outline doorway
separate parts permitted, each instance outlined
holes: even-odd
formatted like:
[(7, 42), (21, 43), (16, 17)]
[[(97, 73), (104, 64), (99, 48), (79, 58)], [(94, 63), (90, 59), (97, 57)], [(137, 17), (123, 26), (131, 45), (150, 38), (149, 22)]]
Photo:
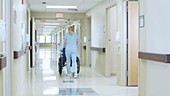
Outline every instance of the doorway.
[(91, 17), (88, 17), (87, 20), (87, 28), (86, 37), (84, 37), (84, 41), (86, 44), (85, 48), (83, 49), (86, 49), (86, 54), (85, 52), (86, 56), (85, 54), (86, 62), (85, 60), (86, 64), (84, 64), (88, 67), (91, 67), (91, 49), (90, 51), (91, 43)]
[(120, 35), (119, 37), (120, 33), (118, 32), (117, 31), (117, 5), (115, 5), (113, 6), (109, 8), (108, 7), (107, 13), (108, 11), (108, 18), (107, 16), (108, 20), (107, 24), (108, 26), (108, 49), (107, 47), (108, 51), (108, 55), (107, 58), (109, 66), (110, 66), (109, 71), (111, 71), (107, 73), (110, 73), (107, 75), (111, 76), (109, 75), (114, 76), (116, 76), (117, 72), (117, 67), (119, 60), (118, 62), (119, 58), (119, 47), (120, 49), (119, 43), (119, 39)]

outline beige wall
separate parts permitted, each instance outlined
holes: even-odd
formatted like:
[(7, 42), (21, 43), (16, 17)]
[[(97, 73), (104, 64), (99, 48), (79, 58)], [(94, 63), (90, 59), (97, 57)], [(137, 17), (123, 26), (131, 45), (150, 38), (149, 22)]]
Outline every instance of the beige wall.
[[(122, 67), (123, 65), (121, 56), (122, 50), (121, 51), (122, 45), (120, 44), (121, 40), (120, 38), (119, 40), (120, 41), (113, 44), (113, 45), (116, 52), (113, 52), (115, 53), (109, 55), (109, 52), (112, 52), (113, 49), (110, 49), (110, 47), (109, 42), (110, 44), (109, 38), (111, 41), (111, 39), (115, 39), (116, 36), (109, 36), (111, 35), (115, 35), (115, 33), (113, 34), (108, 33), (107, 38), (106, 36), (107, 47), (108, 51), (107, 49), (108, 54), (107, 52), (106, 57), (106, 70), (111, 69), (109, 70), (111, 71), (106, 71), (106, 75), (108, 76), (112, 75), (110, 74), (115, 72), (114, 69), (116, 70), (117, 82), (118, 85), (123, 85), (122, 82), (122, 72), (126, 71), (121, 69), (123, 68)], [(122, 28), (121, 29), (122, 23), (122, 9), (121, 11), (122, 5), (121, 6), (122, 2), (123, 1), (118, 0), (120, 1), (114, 0), (108, 0), (107, 7), (108, 9), (114, 6), (116, 6), (116, 17), (115, 17), (117, 21), (115, 26), (117, 27), (113, 29), (116, 29), (114, 30), (120, 33), (120, 37), (121, 39)], [(109, 58), (112, 59), (110, 55), (113, 55), (113, 61), (115, 58), (116, 62), (115, 61), (113, 62), (117, 64), (115, 66), (111, 65), (112, 63), (107, 62), (111, 60), (108, 60)], [(107, 25), (107, 32), (109, 32), (109, 25)], [(110, 21), (106, 21), (107, 23)], [(110, 67), (114, 67), (112, 68), (110, 69)], [(109, 20), (109, 18), (106, 19)], [(112, 41), (116, 42), (114, 40)], [(114, 68), (115, 67), (117, 68)]]
[(40, 43), (39, 46), (40, 47), (52, 48), (52, 43)]
[[(110, 77), (112, 72), (113, 74), (114, 72), (110, 71), (113, 69), (110, 69), (112, 65), (108, 62), (107, 62), (110, 56), (109, 57), (109, 52), (113, 50), (108, 50), (109, 48), (107, 47), (109, 47), (107, 43), (108, 43), (109, 39), (110, 36), (108, 35), (107, 24), (107, 13), (106, 8), (110, 7), (116, 4), (117, 4), (117, 2), (108, 0), (110, 1), (104, 1), (99, 4), (87, 12), (87, 16), (91, 17), (91, 47), (100, 47), (98, 48), (106, 47), (106, 53), (102, 53), (93, 51), (91, 51), (91, 60), (92, 68), (95, 68), (97, 72), (98, 72), (106, 76), (106, 77)], [(120, 55), (116, 55), (118, 56), (115, 59), (119, 60), (117, 62), (117, 65), (120, 65)], [(119, 26), (117, 28), (118, 31), (120, 32), (119, 24)], [(120, 66), (116, 66), (119, 68), (121, 67)], [(118, 14), (118, 16), (120, 15), (122, 14)], [(117, 21), (121, 22), (119, 20)], [(120, 69), (118, 70), (122, 71)], [(118, 18), (117, 19), (121, 19), (119, 18)], [(119, 71), (118, 73), (120, 73)], [(118, 9), (119, 11), (119, 8)], [(88, 32), (87, 33), (88, 35)]]
[[(97, 47), (101, 48), (105, 47), (105, 40), (104, 42), (106, 33), (105, 27), (106, 27), (105, 21), (106, 15), (105, 13), (107, 12), (105, 11), (106, 5), (106, 1), (104, 1), (102, 2), (90, 10), (85, 14), (90, 17), (91, 17), (91, 40), (90, 44), (91, 42), (91, 47)], [(96, 69), (95, 70), (103, 75), (105, 75), (105, 53), (97, 52), (95, 51), (91, 51), (91, 64), (92, 68)], [(87, 38), (89, 38), (88, 36)]]
[[(97, 71), (98, 72), (106, 76), (106, 77), (110, 77), (112, 72), (110, 69), (111, 66), (108, 61), (109, 52), (113, 51), (108, 49), (109, 45), (108, 46), (109, 38), (108, 31), (108, 27), (107, 22), (108, 24), (107, 17), (107, 8), (109, 8), (116, 5), (117, 7), (117, 32), (120, 32), (120, 43), (119, 41), (120, 46), (121, 47), (117, 48), (118, 52), (115, 59), (117, 60), (117, 80), (117, 84), (125, 86), (126, 84), (126, 55), (122, 52), (126, 52), (124, 48), (126, 45), (126, 41), (123, 41), (124, 36), (123, 23), (123, 2), (125, 0), (107, 0), (102, 2), (93, 8), (89, 10), (86, 14), (89, 18), (90, 16), (92, 21), (91, 30), (91, 46), (94, 47), (106, 47), (106, 52), (107, 53), (103, 54), (96, 52), (91, 51), (91, 59), (92, 67), (96, 69)], [(96, 61), (100, 60), (98, 59), (99, 57), (102, 61), (98, 63)]]

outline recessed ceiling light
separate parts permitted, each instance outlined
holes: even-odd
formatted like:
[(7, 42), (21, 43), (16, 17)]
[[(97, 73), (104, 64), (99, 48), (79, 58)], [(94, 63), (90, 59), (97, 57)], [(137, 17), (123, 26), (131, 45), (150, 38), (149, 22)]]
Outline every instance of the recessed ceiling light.
[(60, 8), (64, 9), (73, 8), (77, 8), (77, 6), (57, 6), (49, 5), (45, 7), (48, 8)]
[(46, 2), (42, 2), (42, 4), (46, 4)]
[(73, 9), (69, 9), (67, 10), (74, 11), (78, 11), (78, 9), (75, 9), (71, 8)]

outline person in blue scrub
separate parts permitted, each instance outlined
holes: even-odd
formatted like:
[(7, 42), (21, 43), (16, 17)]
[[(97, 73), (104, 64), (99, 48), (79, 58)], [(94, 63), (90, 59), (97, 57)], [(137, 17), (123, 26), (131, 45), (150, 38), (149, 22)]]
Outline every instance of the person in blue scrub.
[(66, 49), (65, 48), (66, 54), (67, 68), (67, 76), (71, 77), (69, 76), (71, 76), (70, 72), (71, 74), (70, 69), (70, 63), (72, 59), (72, 69), (73, 77), (76, 78), (77, 78), (77, 64), (76, 60), (78, 47), (78, 35), (74, 32), (73, 31), (73, 27), (69, 27), (68, 29), (68, 33), (65, 34), (64, 39), (64, 45)]

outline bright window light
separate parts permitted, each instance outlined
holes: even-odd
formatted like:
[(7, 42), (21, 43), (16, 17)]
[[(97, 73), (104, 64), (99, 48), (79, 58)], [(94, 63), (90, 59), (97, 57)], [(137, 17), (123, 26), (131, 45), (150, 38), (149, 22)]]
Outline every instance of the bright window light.
[(43, 36), (40, 36), (39, 42), (41, 43), (45, 43), (45, 36), (41, 35)]
[(61, 8), (65, 9), (70, 8), (77, 8), (77, 6), (57, 6), (49, 5), (45, 7), (48, 8)]
[(46, 43), (51, 43), (52, 41), (51, 40), (51, 36), (46, 36)]

